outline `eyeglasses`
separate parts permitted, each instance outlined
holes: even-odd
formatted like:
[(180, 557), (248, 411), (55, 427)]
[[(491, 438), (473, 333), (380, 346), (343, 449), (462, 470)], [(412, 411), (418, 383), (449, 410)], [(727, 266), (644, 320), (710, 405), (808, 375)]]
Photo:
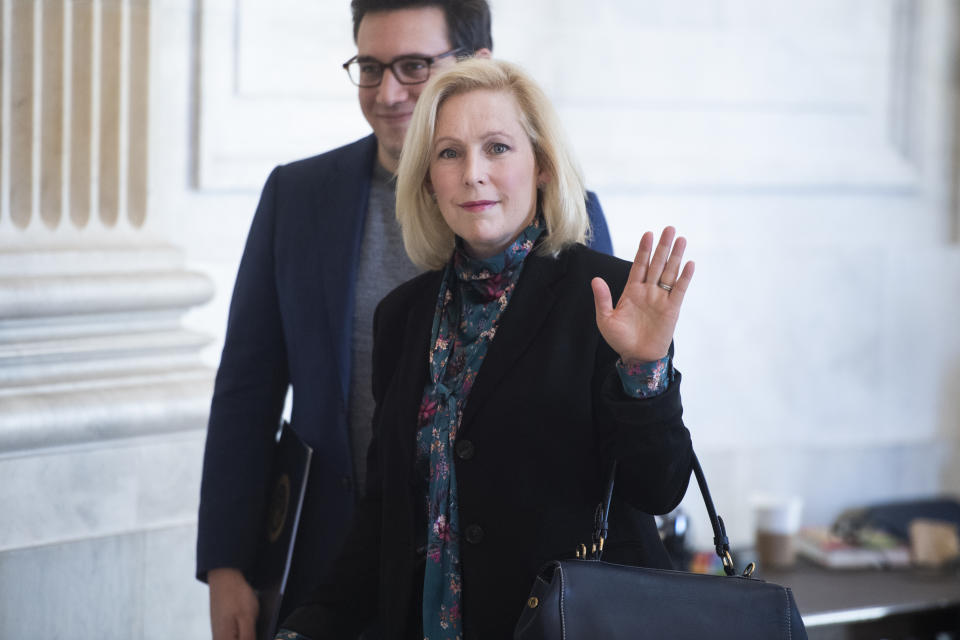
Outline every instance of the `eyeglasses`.
[(379, 86), (382, 81), (385, 69), (389, 68), (400, 84), (411, 85), (424, 83), (429, 79), (431, 66), (440, 59), (461, 53), (462, 49), (458, 48), (431, 57), (409, 56), (401, 56), (386, 64), (371, 58), (361, 58), (355, 56), (342, 65), (355, 85), (362, 88), (371, 88)]

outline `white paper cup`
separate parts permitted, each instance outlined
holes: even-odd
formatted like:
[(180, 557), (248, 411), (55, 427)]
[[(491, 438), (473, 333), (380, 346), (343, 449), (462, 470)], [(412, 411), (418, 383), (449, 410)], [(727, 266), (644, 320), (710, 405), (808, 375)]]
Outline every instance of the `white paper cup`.
[(793, 566), (796, 557), (795, 538), (800, 526), (802, 510), (802, 500), (796, 496), (755, 496), (753, 503), (756, 536), (755, 540), (757, 556), (761, 567), (783, 568)]

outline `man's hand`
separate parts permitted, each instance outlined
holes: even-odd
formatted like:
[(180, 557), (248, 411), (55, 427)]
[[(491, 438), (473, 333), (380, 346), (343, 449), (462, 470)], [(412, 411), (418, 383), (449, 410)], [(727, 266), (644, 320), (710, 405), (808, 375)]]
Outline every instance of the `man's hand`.
[(255, 640), (255, 631), (259, 605), (256, 595), (239, 570), (231, 568), (220, 568), (209, 571), (208, 580), (210, 595), (210, 614), (213, 640)]

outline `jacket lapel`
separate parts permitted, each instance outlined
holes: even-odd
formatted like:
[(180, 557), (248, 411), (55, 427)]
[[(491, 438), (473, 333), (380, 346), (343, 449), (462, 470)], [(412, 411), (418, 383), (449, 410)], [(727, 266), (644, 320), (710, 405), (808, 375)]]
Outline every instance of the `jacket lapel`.
[(323, 183), (318, 183), (314, 215), (322, 215), (324, 222), (319, 228), (316, 246), (320, 256), (320, 277), (323, 283), (325, 308), (330, 328), (331, 351), (335, 356), (340, 385), (340, 397), (344, 409), (348, 408), (351, 367), (351, 352), (357, 269), (369, 195), (372, 170), (376, 148), (376, 138), (371, 135), (346, 149), (336, 166)]
[[(442, 272), (435, 272), (435, 277), (428, 278), (423, 286), (410, 301), (405, 334), (402, 338), (405, 344), (397, 370), (398, 379), (398, 395), (403, 405), (398, 409), (399, 425), (411, 424), (414, 435), (417, 428), (420, 405), (429, 374), (428, 362), (432, 327), (436, 302), (439, 291)], [(405, 454), (407, 446), (411, 449), (416, 439), (407, 435), (401, 439)], [(401, 434), (409, 434), (405, 429), (400, 429)]]
[(495, 391), (500, 381), (536, 338), (540, 328), (552, 309), (557, 297), (553, 287), (566, 271), (566, 253), (559, 258), (546, 257), (532, 254), (527, 258), (517, 286), (506, 309), (499, 321), (496, 334), (488, 349), (467, 402), (461, 426), (461, 432), (468, 429), (479, 410)]

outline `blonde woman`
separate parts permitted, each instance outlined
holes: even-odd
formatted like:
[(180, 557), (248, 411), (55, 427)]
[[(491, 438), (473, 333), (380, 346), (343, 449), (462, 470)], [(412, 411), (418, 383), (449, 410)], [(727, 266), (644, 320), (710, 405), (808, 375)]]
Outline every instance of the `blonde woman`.
[(476, 59), (462, 63), (434, 79), (421, 95), (405, 141), (398, 174), (397, 209), (407, 253), (429, 272), (398, 287), (379, 304), (374, 323), (374, 441), (369, 452), (369, 490), (335, 570), (315, 596), (286, 621), (283, 638), (350, 638), (376, 619), (385, 638), (486, 639), (510, 637), (538, 568), (550, 559), (572, 556), (577, 545), (590, 539), (593, 511), (601, 499), (606, 465), (618, 459), (618, 492), (625, 503), (614, 508), (605, 560), (669, 567), (651, 515), (672, 510), (685, 494), (691, 463), (690, 437), (681, 420), (680, 375), (672, 367), (672, 336), (694, 264), (681, 265), (685, 242), (668, 226), (655, 247), (652, 233), (643, 235), (633, 264), (592, 251), (582, 244), (589, 233), (582, 178), (564, 143), (554, 111), (539, 88), (519, 68), (501, 61)]

